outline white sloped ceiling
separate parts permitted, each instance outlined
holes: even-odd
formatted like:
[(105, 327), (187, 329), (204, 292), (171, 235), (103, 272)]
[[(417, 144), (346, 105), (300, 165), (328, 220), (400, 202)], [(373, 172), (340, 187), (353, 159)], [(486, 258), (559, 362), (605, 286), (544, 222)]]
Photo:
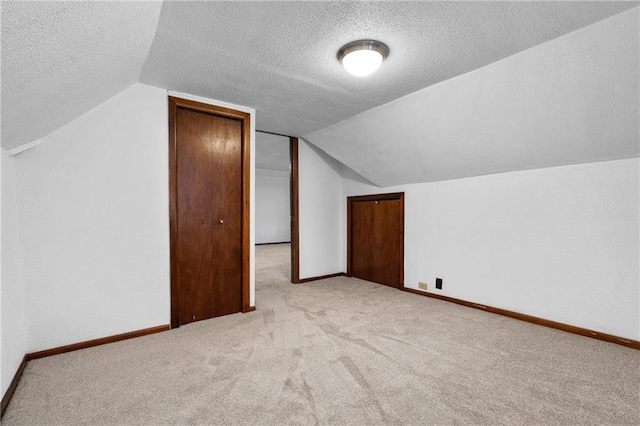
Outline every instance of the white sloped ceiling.
[[(525, 111), (513, 118), (513, 97), (521, 77), (531, 78), (525, 84), (539, 84), (546, 96), (586, 96), (583, 103), (591, 108), (593, 99), (567, 82), (556, 95), (552, 93), (556, 61), (545, 62), (551, 69), (538, 70), (544, 78), (527, 71), (536, 64), (522, 64), (504, 78), (510, 89), (490, 91), (491, 84), (499, 86), (499, 72), (478, 81), (464, 79), (483, 67), (612, 16), (636, 6), (626, 2), (173, 2), (57, 2), (30, 2), (10, 1), (2, 3), (2, 146), (9, 149), (26, 144), (53, 131), (136, 82), (256, 108), (258, 130), (304, 137), (375, 183), (386, 185), (547, 165), (551, 162), (534, 156), (534, 160), (522, 159), (522, 147), (507, 145), (506, 139), (519, 134), (512, 129), (498, 135), (489, 135), (500, 120), (509, 128), (543, 124), (535, 114), (528, 123)], [(392, 52), (378, 72), (360, 80), (346, 73), (335, 56), (341, 45), (359, 38), (374, 38), (387, 43)], [(568, 144), (566, 149), (550, 149), (556, 163), (602, 158), (604, 149), (574, 155), (574, 138), (554, 135), (558, 143)], [(406, 99), (419, 99), (417, 109), (399, 115), (392, 101), (418, 91)], [(511, 157), (501, 154), (501, 161), (470, 162), (469, 153), (475, 153), (474, 159), (500, 152), (499, 145), (520, 153)], [(579, 111), (559, 115), (566, 121), (591, 119)], [(543, 104), (545, 109), (568, 107), (565, 98)], [(609, 70), (596, 64), (595, 74), (585, 77), (589, 85), (597, 79), (597, 73)], [(491, 149), (477, 149), (486, 138), (497, 145)], [(624, 62), (614, 74), (626, 72), (634, 63)], [(622, 156), (615, 144), (608, 157)], [(621, 94), (623, 106), (628, 104), (631, 95)], [(601, 94), (607, 106), (612, 97)], [(575, 58), (579, 66), (591, 64)], [(468, 135), (458, 130), (468, 126)], [(619, 77), (628, 83), (627, 73)], [(531, 142), (521, 142), (531, 150)], [(468, 82), (469, 87), (454, 82)], [(486, 118), (481, 126), (478, 117)]]
[(640, 124), (639, 9), (635, 8), (610, 18), (474, 71), (424, 89), (305, 136), (308, 140), (374, 183), (383, 187), (401, 184), (442, 180), (502, 172), (635, 157), (640, 155)]
[[(257, 108), (257, 129), (300, 137), (405, 95), (480, 67), (615, 14), (634, 5), (606, 2), (344, 2), (165, 2), (155, 39), (140, 82)], [(346, 42), (369, 37), (385, 42), (392, 52), (379, 71), (367, 78), (354, 78), (343, 69), (336, 57), (337, 50)]]
[(137, 82), (154, 37), (162, 4), (157, 2), (2, 1), (2, 146), (6, 149), (14, 148), (45, 136)]

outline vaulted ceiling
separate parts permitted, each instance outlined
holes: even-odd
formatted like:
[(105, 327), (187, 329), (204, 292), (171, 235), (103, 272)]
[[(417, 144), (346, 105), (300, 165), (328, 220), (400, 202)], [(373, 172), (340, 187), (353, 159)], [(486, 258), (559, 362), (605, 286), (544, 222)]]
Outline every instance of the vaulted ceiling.
[(2, 76), (2, 146), (6, 149), (18, 147), (48, 134), (137, 82), (154, 38), (162, 3), (144, 2), (2, 1), (2, 42)]
[[(5, 1), (2, 7), (2, 146), (11, 149), (43, 137), (136, 82), (257, 108), (257, 129), (289, 135), (305, 137), (372, 181), (383, 185), (461, 176), (452, 172), (432, 173), (435, 162), (411, 177), (392, 170), (404, 167), (387, 161), (379, 172), (365, 170), (366, 160), (378, 164), (390, 145), (415, 158), (438, 153), (438, 149), (424, 152), (417, 144), (407, 146), (366, 132), (360, 139), (357, 131), (349, 132), (349, 141), (330, 132), (338, 123), (364, 125), (362, 114), (409, 94), (436, 85), (637, 6), (631, 2), (175, 2), (35, 2)], [(336, 59), (336, 52), (344, 43), (361, 38), (374, 38), (387, 43), (392, 53), (375, 75), (359, 79), (347, 74)], [(417, 125), (415, 135), (428, 131)], [(476, 174), (492, 172), (479, 166)]]
[(324, 150), (373, 183), (381, 187), (475, 176), (487, 174), (638, 157), (640, 153), (640, 15), (635, 8), (484, 67), (415, 92), (305, 136), (307, 140)]

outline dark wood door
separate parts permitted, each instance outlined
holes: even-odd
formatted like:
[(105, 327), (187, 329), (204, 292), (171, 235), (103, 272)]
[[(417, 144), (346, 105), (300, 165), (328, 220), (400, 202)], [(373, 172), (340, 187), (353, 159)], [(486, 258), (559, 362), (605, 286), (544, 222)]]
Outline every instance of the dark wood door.
[(354, 277), (398, 288), (403, 287), (404, 243), (404, 201), (403, 194), (384, 194), (373, 196), (348, 197), (348, 231), (349, 235), (348, 252), (348, 274)]
[(177, 195), (177, 278), (179, 282), (179, 320), (181, 324), (242, 311), (242, 121), (184, 108), (178, 108), (175, 116)]

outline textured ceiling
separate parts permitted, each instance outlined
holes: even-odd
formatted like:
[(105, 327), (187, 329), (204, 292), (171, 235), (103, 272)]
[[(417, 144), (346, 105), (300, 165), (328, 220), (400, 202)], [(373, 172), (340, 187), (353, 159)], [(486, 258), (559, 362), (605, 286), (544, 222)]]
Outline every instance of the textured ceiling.
[[(257, 129), (295, 136), (301, 136), (425, 87), (467, 72), (630, 8), (633, 4), (608, 2), (165, 2), (154, 42), (141, 76), (141, 82), (252, 107), (257, 109)], [(390, 55), (378, 72), (367, 78), (355, 78), (345, 71), (336, 58), (336, 52), (344, 43), (363, 38), (375, 38), (390, 46)]]
[(260, 132), (256, 132), (255, 153), (255, 161), (257, 169), (284, 171), (290, 171), (289, 138)]
[(146, 2), (58, 2), (2, 1), (2, 147), (9, 149), (31, 142), (48, 134), (137, 82), (156, 30), (162, 3)]
[(493, 173), (635, 157), (640, 156), (640, 70), (639, 9), (635, 8), (477, 70), (416, 92), (305, 136), (308, 140), (374, 183), (383, 187), (401, 184), (458, 178)]
[[(333, 2), (36, 2), (4, 1), (2, 7), (2, 147), (14, 148), (46, 135), (137, 81), (160, 87), (256, 108), (258, 129), (301, 137), (416, 91), (440, 83), (591, 24), (635, 6), (636, 2)], [(405, 150), (412, 159), (425, 154), (416, 144), (402, 145), (376, 135), (354, 132), (355, 143), (346, 140), (338, 150), (317, 133), (311, 140), (358, 172), (362, 161), (376, 162), (384, 144), (397, 144), (393, 150)], [(337, 49), (351, 40), (371, 37), (387, 43), (392, 52), (378, 72), (360, 80), (346, 73), (335, 57)], [(414, 181), (418, 177), (401, 175), (409, 168), (388, 161), (368, 178), (374, 182)], [(402, 136), (426, 131), (418, 121), (415, 128), (402, 128)], [(464, 167), (463, 155), (458, 163)]]

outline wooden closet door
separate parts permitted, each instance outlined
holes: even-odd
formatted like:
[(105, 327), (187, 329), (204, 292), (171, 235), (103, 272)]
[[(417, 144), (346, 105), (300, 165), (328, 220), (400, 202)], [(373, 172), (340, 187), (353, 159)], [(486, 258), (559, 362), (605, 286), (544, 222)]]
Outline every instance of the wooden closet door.
[(242, 130), (240, 121), (178, 107), (176, 116), (177, 198), (177, 272), (179, 283), (179, 316), (181, 324), (242, 311)]
[(403, 287), (404, 247), (404, 197), (403, 193), (368, 196), (348, 197), (348, 274), (354, 277), (398, 288)]

